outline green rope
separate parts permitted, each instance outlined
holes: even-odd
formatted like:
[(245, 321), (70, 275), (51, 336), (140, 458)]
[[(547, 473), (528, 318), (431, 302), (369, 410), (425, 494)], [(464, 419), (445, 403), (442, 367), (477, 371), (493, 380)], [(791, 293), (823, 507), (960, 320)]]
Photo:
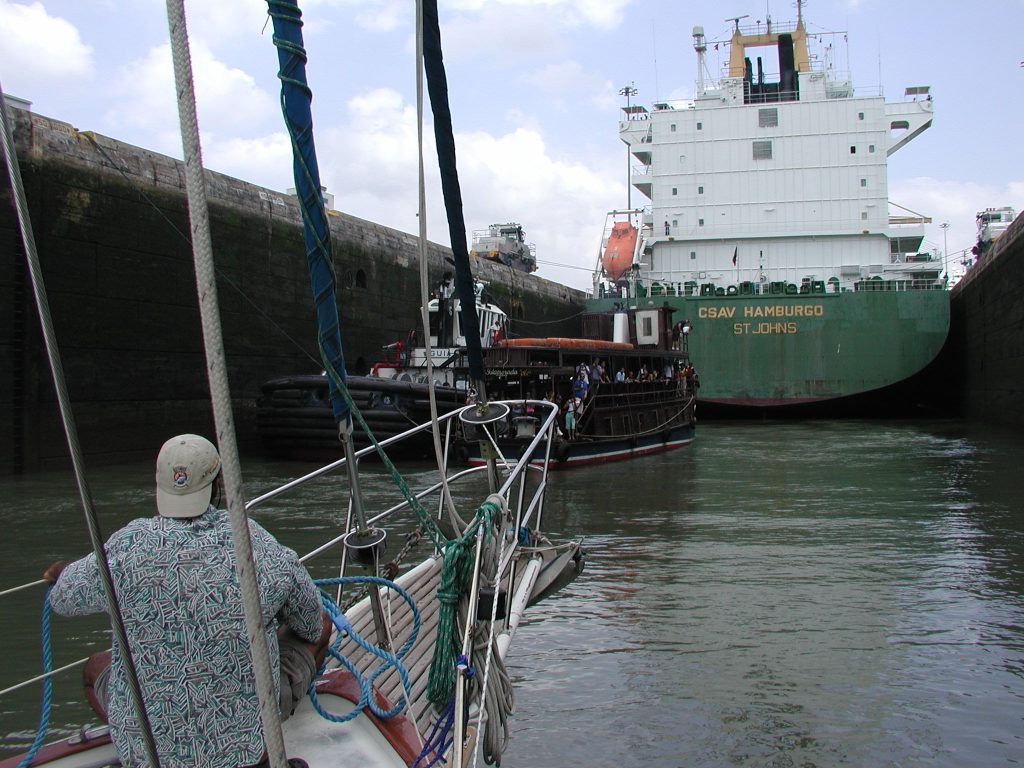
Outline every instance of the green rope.
[(440, 712), (449, 702), (455, 687), (456, 677), (456, 661), (461, 653), (460, 643), (461, 639), (457, 624), (458, 606), (461, 598), (471, 586), (474, 559), (473, 544), (480, 526), (484, 525), (485, 544), (490, 535), (494, 519), (503, 510), (494, 502), (484, 502), (478, 509), (473, 521), (459, 538), (450, 541), (446, 544), (437, 595), (440, 604), (433, 657), (430, 668), (426, 697)]

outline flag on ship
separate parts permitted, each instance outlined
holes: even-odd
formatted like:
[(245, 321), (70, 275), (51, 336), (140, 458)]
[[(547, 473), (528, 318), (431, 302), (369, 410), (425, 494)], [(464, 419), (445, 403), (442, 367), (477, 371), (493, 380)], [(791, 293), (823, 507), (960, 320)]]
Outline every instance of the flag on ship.
[(737, 264), (738, 247), (737, 245), (734, 249), (734, 253), (732, 259), (732, 263), (735, 267)]

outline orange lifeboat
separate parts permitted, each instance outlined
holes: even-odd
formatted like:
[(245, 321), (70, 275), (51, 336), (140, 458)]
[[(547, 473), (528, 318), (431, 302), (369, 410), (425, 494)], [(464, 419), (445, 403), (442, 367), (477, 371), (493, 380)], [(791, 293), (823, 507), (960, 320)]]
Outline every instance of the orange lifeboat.
[(601, 265), (609, 280), (614, 282), (626, 274), (632, 265), (638, 234), (637, 228), (629, 221), (615, 222), (609, 236), (607, 245), (601, 260)]

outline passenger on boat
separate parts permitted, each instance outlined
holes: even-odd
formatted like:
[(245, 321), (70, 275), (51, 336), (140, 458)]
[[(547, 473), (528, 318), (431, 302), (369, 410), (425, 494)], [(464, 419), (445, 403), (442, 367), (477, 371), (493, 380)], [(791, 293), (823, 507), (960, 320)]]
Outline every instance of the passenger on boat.
[[(159, 757), (162, 765), (234, 768), (259, 762), (265, 754), (260, 713), (227, 512), (219, 508), (222, 488), (219, 453), (203, 436), (183, 434), (165, 442), (156, 462), (156, 517), (136, 519), (110, 537), (105, 549)], [(332, 624), (322, 612), (320, 593), (294, 552), (278, 543), (265, 529), (250, 519), (249, 526), (265, 631), (283, 717), (289, 716), (309, 686), (323, 658)], [(60, 561), (47, 568), (43, 579), (54, 585), (49, 598), (54, 612), (67, 616), (104, 612), (107, 606), (95, 553), (74, 562)], [(119, 643), (114, 637), (109, 684), (103, 703), (123, 767), (145, 766), (148, 762), (141, 729), (131, 700)]]
[(582, 399), (586, 397), (589, 389), (589, 381), (585, 372), (581, 372), (577, 377), (573, 384), (573, 396), (577, 398)]
[(576, 439), (576, 420), (577, 414), (580, 409), (582, 401), (579, 398), (573, 397), (567, 400), (565, 412), (565, 423), (569, 441)]

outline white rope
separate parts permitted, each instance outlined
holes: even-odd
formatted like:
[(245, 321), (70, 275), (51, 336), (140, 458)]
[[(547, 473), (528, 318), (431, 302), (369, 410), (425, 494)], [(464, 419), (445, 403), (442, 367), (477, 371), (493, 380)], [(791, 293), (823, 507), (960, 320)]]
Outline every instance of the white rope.
[(3, 92), (0, 87), (0, 138), (7, 167), (37, 308), (64, 429), (87, 528), (99, 570), (99, 575), (111, 621), (111, 627), (119, 645), (124, 672), (134, 710), (137, 716), (145, 752), (150, 764), (159, 768), (159, 758), (136, 672), (131, 646), (128, 640), (117, 596), (88, 482), (55, 334), (40, 262), (37, 251), (8, 114)]
[[(441, 444), (433, 369), (433, 358), (430, 340), (429, 309), (429, 277), (428, 270), (423, 125), (424, 104), (423, 91), (423, 12), (421, 0), (416, 1), (416, 82), (418, 161), (418, 249), (421, 302), (421, 322), (427, 371), (428, 390), (435, 457), (442, 481), (441, 499), (447, 509), (452, 522), (460, 531), (465, 529), (466, 523), (457, 514), (447, 481), (446, 460)], [(439, 301), (439, 313), (442, 308)]]
[(18, 592), (19, 591), (33, 587), (46, 584), (46, 580), (42, 579), (31, 582), (15, 587), (0, 591), (0, 597)]
[(85, 657), (62, 667), (21, 682), (0, 691), (0, 697), (9, 693), (58, 674), (86, 663), (90, 657)]
[(264, 630), (247, 517), (245, 511), (240, 467), (235, 436), (218, 307), (209, 218), (196, 112), (193, 82), (183, 0), (166, 0), (174, 66), (179, 117), (184, 155), (193, 251), (210, 389), (235, 554), (236, 568), (241, 588), (246, 627), (251, 651), (257, 692), (259, 697), (266, 748), (272, 768), (287, 768), (275, 682), (276, 672), (271, 669), (269, 651)]

